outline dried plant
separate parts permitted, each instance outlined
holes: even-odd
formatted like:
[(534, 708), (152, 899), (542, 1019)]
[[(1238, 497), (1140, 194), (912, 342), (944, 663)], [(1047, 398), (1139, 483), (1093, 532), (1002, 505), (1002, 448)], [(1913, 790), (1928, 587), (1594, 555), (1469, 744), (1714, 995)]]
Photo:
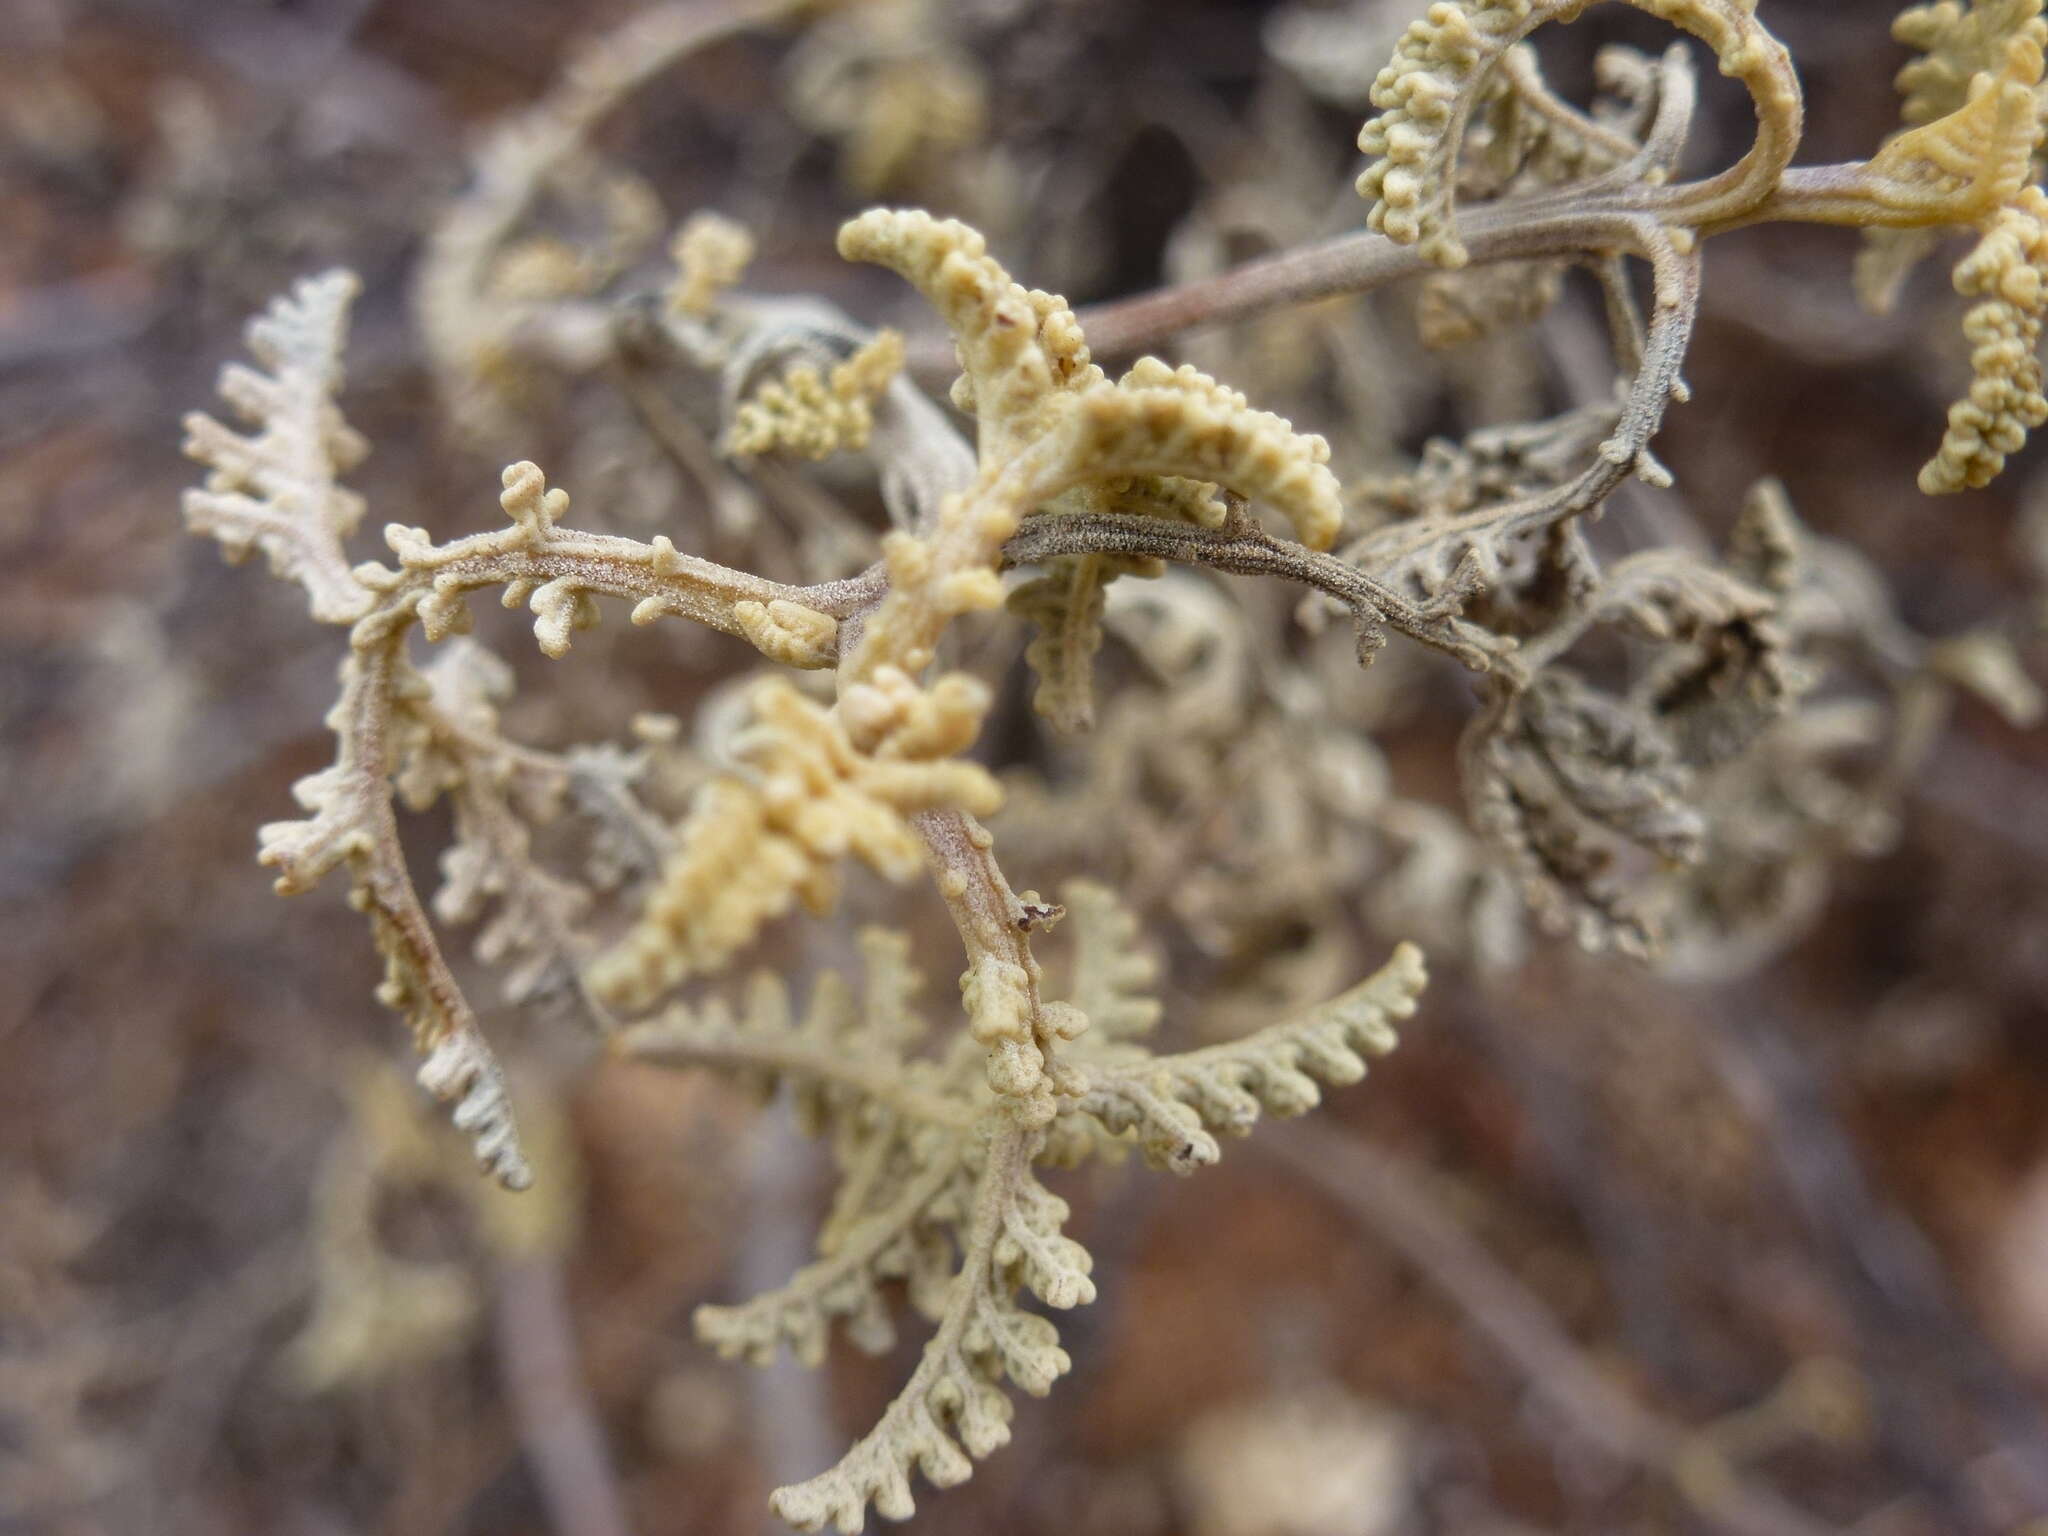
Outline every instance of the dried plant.
[[(1680, 176), (1697, 94), (1690, 51), (1605, 53), (1590, 109), (1553, 94), (1526, 40), (1588, 0), (1465, 0), (1428, 7), (1370, 86), (1368, 232), (1298, 246), (1088, 315), (1011, 279), (973, 228), (920, 212), (872, 209), (843, 225), (839, 254), (899, 273), (943, 321), (957, 369), (949, 414), (914, 382), (937, 353), (810, 300), (748, 289), (746, 231), (699, 212), (652, 267), (664, 218), (643, 185), (603, 165), (589, 138), (602, 115), (674, 58), (741, 25), (797, 18), (795, 4), (655, 8), (581, 56), (557, 91), (486, 144), (474, 186), (433, 231), (418, 290), (419, 322), (451, 422), (480, 441), (515, 431), (533, 377), (602, 375), (762, 568), (789, 570), (752, 497), (798, 507), (799, 567), (818, 573), (868, 537), (831, 480), (804, 481), (791, 459), (865, 461), (889, 523), (859, 569), (782, 581), (626, 534), (583, 530), (532, 462), (503, 471), (504, 528), (452, 539), (392, 522), (386, 564), (347, 555), (364, 502), (341, 483), (367, 451), (339, 411), (351, 275), (309, 278), (257, 320), (221, 394), (253, 431), (189, 417), (187, 450), (210, 469), (187, 522), (303, 587), (313, 619), (347, 628), (332, 764), (297, 786), (308, 817), (263, 828), (261, 860), (295, 893), (344, 865), (424, 1064), (418, 1071), (505, 1186), (533, 1182), (505, 1080), (436, 926), (472, 924), (509, 1002), (579, 1011), (612, 1052), (785, 1089), (840, 1173), (815, 1260), (775, 1292), (698, 1314), (700, 1334), (727, 1355), (819, 1361), (834, 1330), (868, 1351), (894, 1341), (885, 1282), (898, 1280), (934, 1331), (902, 1393), (834, 1468), (774, 1495), (777, 1513), (804, 1530), (911, 1513), (911, 1472), (946, 1487), (1008, 1438), (1006, 1383), (1038, 1396), (1069, 1367), (1054, 1327), (1018, 1295), (1064, 1310), (1091, 1299), (1090, 1261), (1036, 1170), (1137, 1147), (1153, 1165), (1191, 1173), (1263, 1114), (1299, 1115), (1389, 1047), (1425, 983), (1413, 944), (1359, 983), (1349, 937), (1359, 912), (1485, 968), (1522, 952), (1524, 922), (1685, 975), (1745, 967), (1799, 931), (1836, 857), (1875, 846), (1956, 687), (2029, 719), (2040, 701), (1993, 630), (1929, 642), (1904, 627), (1859, 556), (1802, 528), (1774, 482), (1757, 486), (1718, 552), (1697, 536), (1609, 556), (1588, 530), (1631, 481), (1672, 486), (1651, 445), (1683, 382), (1707, 239), (1770, 221), (1868, 230), (1862, 290), (1876, 301), (1948, 230), (1977, 238), (1957, 268), (1974, 379), (1920, 480), (1930, 494), (1984, 484), (2048, 413), (2038, 363), (2048, 208), (2037, 186), (2044, 35), (2039, 0), (1929, 6), (1905, 15), (1904, 129), (1862, 163), (1798, 168), (1803, 103), (1790, 56), (1746, 0), (1629, 0), (1703, 43), (1753, 102), (1754, 142), (1720, 174)], [(1094, 359), (1418, 276), (1423, 341), (1450, 347), (1537, 321), (1580, 268), (1605, 295), (1616, 389), (1554, 419), (1484, 429), (1386, 474), (1383, 423), (1342, 421), (1313, 436), (1197, 366), (1145, 356), (1114, 377)], [(615, 599), (638, 625), (686, 617), (822, 684), (778, 675), (706, 704), (689, 745), (648, 723), (632, 743), (540, 750), (503, 732), (512, 672), (468, 633), (479, 592), (530, 613), (540, 650), (560, 659)], [(915, 7), (838, 12), (799, 45), (793, 92), (808, 120), (843, 139), (847, 179), (878, 189), (929, 149), (973, 139), (984, 83)], [(1476, 679), (1460, 755), (1467, 819), (1393, 793), (1375, 740), (1389, 632)], [(961, 945), (959, 1030), (920, 1007), (909, 917), (860, 930), (861, 986), (804, 961), (785, 914), (833, 919), (860, 867), (899, 888), (927, 878)], [(1195, 1024), (1230, 1037), (1165, 1054), (1146, 1043), (1161, 1014), (1140, 916), (1169, 923), (1228, 976)], [(989, 736), (1004, 664), (1021, 653), (1048, 736), (1037, 766), (1003, 761)], [(453, 836), (430, 904), (409, 873), (397, 815), (448, 803)], [(1065, 885), (1063, 905), (1011, 886), (1010, 851), (1115, 877)], [(1290, 583), (1286, 605), (1201, 571)], [(784, 964), (732, 981), (772, 940)], [(581, 235), (536, 228), (549, 198)], [(1064, 987), (1038, 953), (1056, 924)]]

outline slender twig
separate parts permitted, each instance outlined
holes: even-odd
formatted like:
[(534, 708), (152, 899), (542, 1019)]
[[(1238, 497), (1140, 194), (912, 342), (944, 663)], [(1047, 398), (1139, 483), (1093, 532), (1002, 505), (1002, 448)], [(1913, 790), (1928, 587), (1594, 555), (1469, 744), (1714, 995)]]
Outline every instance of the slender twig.
[[(927, 866), (955, 924), (971, 969), (988, 960), (1015, 967), (1023, 978), (1030, 1042), (1051, 1077), (1058, 1037), (1046, 1024), (1040, 990), (1040, 969), (1030, 947), (1031, 917), (1009, 884), (993, 854), (993, 838), (974, 818), (961, 811), (926, 811), (909, 818), (925, 845)], [(992, 1051), (1008, 1042), (992, 1042)]]
[(1275, 1131), (1256, 1142), (1414, 1263), (1522, 1374), (1530, 1390), (1611, 1455), (1669, 1480), (1703, 1520), (1732, 1536), (1825, 1536), (1835, 1530), (1750, 1482), (1686, 1427), (1638, 1404), (1592, 1365), (1538, 1299), (1422, 1192), (1427, 1175), (1340, 1131), (1301, 1122)]
[[(1246, 320), (1277, 309), (1342, 295), (1367, 292), (1402, 279), (1437, 270), (1417, 246), (1397, 244), (1379, 232), (1363, 230), (1263, 257), (1208, 277), (1076, 311), (1094, 354), (1104, 358), (1125, 358), (1179, 335)], [(1604, 236), (1610, 219), (1661, 219), (1662, 198), (1610, 196), (1595, 201), (1568, 187), (1460, 210), (1460, 235), (1474, 265), (1580, 254), (1611, 249)], [(1864, 181), (1860, 164), (1788, 169), (1776, 193), (1738, 220), (1697, 230), (1707, 236), (1763, 222), (1840, 222), (1839, 208)], [(920, 377), (939, 376), (953, 369), (950, 341), (930, 337), (911, 347), (911, 365)]]
[(1450, 653), (1473, 670), (1484, 670), (1490, 659), (1481, 635), (1455, 618), (1456, 602), (1414, 603), (1381, 581), (1331, 555), (1275, 538), (1249, 525), (1211, 529), (1154, 517), (1114, 514), (1076, 514), (1032, 518), (1004, 545), (1003, 556), (1009, 564), (1032, 564), (1082, 552), (1154, 557), (1237, 574), (1279, 576), (1319, 589), (1345, 605), (1361, 623), (1361, 652), (1372, 650), (1377, 625), (1383, 623), (1416, 640)]
[[(1969, 1395), (1989, 1426), (2013, 1449), (2012, 1471), (2034, 1501), (2048, 1508), (2048, 1423), (2024, 1384), (2016, 1380), (1958, 1306), (1939, 1257), (1924, 1233), (1873, 1184), (1820, 1076), (1799, 1047), (1786, 1004), (1752, 988), (1709, 1017), (1714, 1063), (1735, 1098), (1763, 1132), (1794, 1204), (1813, 1234), (1860, 1322), (1867, 1347), (1880, 1358), (1919, 1368), (1879, 1382), (1886, 1438), (1954, 1519), (1967, 1522), (1971, 1499), (1958, 1463), (1941, 1449), (1940, 1425), (1919, 1373), (1935, 1368)], [(1990, 1520), (1975, 1520), (1978, 1529), (1991, 1530)]]
[[(817, 1149), (798, 1133), (786, 1101), (760, 1117), (749, 1139), (743, 1164), (743, 1196), (750, 1215), (733, 1267), (742, 1295), (758, 1295), (780, 1284), (815, 1255), (810, 1221)], [(795, 1482), (831, 1460), (843, 1444), (825, 1389), (824, 1373), (806, 1367), (785, 1351), (749, 1373), (746, 1393), (752, 1441), (772, 1487)], [(787, 1527), (768, 1516), (757, 1528), (782, 1536)]]
[(501, 1264), (496, 1275), (495, 1337), (506, 1392), (526, 1458), (558, 1536), (629, 1536), (630, 1530), (602, 1428), (582, 1377), (560, 1257), (552, 1255), (527, 1255)]

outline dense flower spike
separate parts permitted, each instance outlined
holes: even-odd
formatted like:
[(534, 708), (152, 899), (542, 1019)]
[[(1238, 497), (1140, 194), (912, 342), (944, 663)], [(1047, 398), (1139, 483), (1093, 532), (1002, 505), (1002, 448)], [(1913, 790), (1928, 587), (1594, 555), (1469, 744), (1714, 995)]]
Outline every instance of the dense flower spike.
[(1951, 407), (1940, 452), (1921, 472), (1920, 487), (1931, 495), (1984, 486), (1999, 473), (2007, 456), (2022, 447), (2029, 431), (2048, 423), (2048, 397), (2044, 397), (2040, 349), (2044, 312), (2048, 312), (2048, 199), (2038, 187), (2029, 187), (1990, 221), (1977, 247), (1954, 271), (1957, 292), (1979, 300), (1965, 319), (1964, 330), (1973, 347), (1970, 360), (1974, 381), (1967, 396)]
[[(1425, 259), (1443, 268), (1462, 268), (1470, 258), (1456, 225), (1460, 154), (1489, 76), (1519, 42), (1545, 23), (1574, 20), (1594, 0), (1438, 0), (1404, 33), (1373, 86), (1372, 103), (1380, 112), (1361, 129), (1358, 147), (1373, 160), (1357, 181), (1358, 193), (1373, 202), (1368, 224), (1398, 244), (1417, 246)], [(1768, 196), (1796, 149), (1802, 117), (1798, 84), (1784, 49), (1755, 19), (1754, 0), (1627, 0), (1631, 4), (1701, 38), (1713, 50), (1723, 73), (1739, 78), (1751, 94), (1758, 120), (1758, 138), (1742, 162), (1700, 188), (1702, 195), (1692, 213), (1701, 223), (1739, 217)]]
[[(1176, 370), (1149, 358), (1112, 385), (1092, 362), (1080, 329), (1063, 300), (1014, 284), (972, 229), (918, 212), (873, 211), (851, 222), (840, 233), (841, 254), (890, 266), (919, 288), (949, 325), (964, 372), (955, 400), (977, 414), (981, 472), (975, 485), (942, 501), (927, 536), (898, 535), (886, 549), (891, 588), (852, 661), (855, 676), (886, 663), (914, 672), (927, 664), (938, 636), (954, 616), (998, 605), (1003, 593), (996, 575), (1002, 546), (1029, 513), (1060, 516), (1060, 496), (1135, 481), (1168, 508), (1188, 505), (1187, 485), (1213, 483), (1281, 510), (1310, 548), (1328, 548), (1341, 522), (1341, 496), (1327, 465), (1328, 446), (1190, 367)], [(1083, 613), (1077, 640), (1063, 649), (1069, 667), (1085, 653), (1090, 581), (1071, 594)]]
[(1373, 87), (1372, 103), (1380, 112), (1361, 131), (1357, 147), (1373, 161), (1356, 183), (1361, 196), (1373, 200), (1368, 224), (1399, 244), (1419, 244), (1426, 259), (1445, 267), (1462, 267), (1469, 258), (1456, 234), (1452, 214), (1458, 142), (1470, 112), (1475, 81), (1542, 18), (1532, 0), (1501, 0), (1471, 5), (1436, 4), (1404, 33)]
[(899, 673), (886, 672), (848, 697), (841, 715), (820, 707), (780, 680), (762, 685), (752, 699), (755, 722), (733, 745), (749, 776), (720, 778), (704, 790), (635, 929), (591, 967), (590, 987), (613, 1007), (643, 1009), (688, 976), (718, 969), (770, 920), (799, 900), (817, 916), (831, 909), (837, 860), (852, 854), (891, 880), (906, 882), (922, 868), (921, 845), (907, 818), (917, 812), (950, 808), (987, 816), (1000, 804), (1000, 792), (985, 768), (949, 759), (976, 731), (989, 699), (979, 682), (954, 674), (921, 692)]
[(727, 451), (744, 456), (779, 451), (819, 460), (839, 451), (865, 448), (872, 428), (874, 403), (901, 368), (904, 342), (898, 333), (884, 330), (831, 372), (829, 380), (808, 364), (797, 365), (779, 380), (768, 381), (736, 408), (726, 442)]
[(955, 342), (963, 375), (953, 391), (956, 403), (975, 412), (981, 425), (983, 459), (999, 456), (1036, 431), (1041, 413), (1057, 391), (1084, 388), (1102, 380), (1071, 311), (1061, 297), (1023, 288), (989, 254), (980, 233), (955, 220), (938, 220), (923, 212), (876, 209), (848, 222), (840, 231), (837, 248), (846, 259), (885, 265), (916, 287), (944, 321)]
[(1889, 213), (1911, 212), (1910, 227), (1868, 230), (1857, 268), (1857, 292), (1872, 309), (1889, 309), (1907, 275), (1931, 249), (1940, 226), (1975, 226), (1980, 240), (1952, 274), (1957, 292), (1979, 300), (1964, 319), (1974, 381), (1968, 395), (1951, 407), (1943, 443), (1919, 476), (1923, 492), (1941, 494), (1986, 485), (2048, 415), (2038, 354), (2042, 324), (2044, 263), (2041, 191), (2028, 183), (2040, 167), (2044, 136), (2041, 98), (2048, 25), (2039, 0), (1946, 0), (1902, 13), (1895, 34), (1921, 53), (1897, 77), (1906, 129), (1886, 143), (1870, 163), (1874, 199)]

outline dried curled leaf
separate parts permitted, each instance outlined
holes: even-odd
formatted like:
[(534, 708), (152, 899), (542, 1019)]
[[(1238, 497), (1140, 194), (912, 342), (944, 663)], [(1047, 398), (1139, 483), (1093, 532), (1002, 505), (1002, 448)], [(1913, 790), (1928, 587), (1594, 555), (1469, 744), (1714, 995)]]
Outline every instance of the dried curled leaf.
[(1263, 1110), (1284, 1118), (1305, 1113), (1320, 1102), (1319, 1082), (1341, 1087), (1364, 1078), (1367, 1058), (1387, 1054), (1397, 1043), (1391, 1022), (1411, 1016), (1428, 979), (1420, 949), (1404, 942), (1376, 974), (1300, 1018), (1268, 1027), (1229, 1043), (1106, 1070), (1080, 1108), (1113, 1135), (1134, 1133), (1153, 1164), (1184, 1175), (1216, 1160), (1220, 1152), (1211, 1132), (1248, 1136)]
[(1489, 730), (1478, 734), (1463, 757), (1468, 814), (1475, 830), (1519, 883), (1525, 899), (1545, 929), (1567, 934), (1590, 953), (1612, 948), (1642, 959), (1654, 952), (1658, 936), (1637, 897), (1614, 871), (1614, 846), (1595, 838), (1552, 777), (1545, 762), (1511, 734)]
[(1033, 1395), (1043, 1395), (1071, 1365), (1051, 1321), (1020, 1308), (1014, 1294), (1022, 1286), (1055, 1308), (1092, 1300), (1087, 1254), (1058, 1231), (1068, 1208), (1040, 1186), (1029, 1170), (1030, 1133), (998, 1128), (975, 1157), (981, 1165), (964, 1238), (963, 1262), (949, 1289), (939, 1327), (908, 1384), (874, 1427), (830, 1470), (808, 1481), (776, 1490), (770, 1502), (775, 1514), (800, 1530), (817, 1531), (830, 1524), (847, 1533), (861, 1531), (869, 1504), (885, 1519), (905, 1520), (916, 1510), (909, 1479), (918, 1470), (936, 1487), (950, 1487), (970, 1477), (974, 1463), (1008, 1442), (1011, 1407), (1002, 1387), (1004, 1380)]
[[(1543, 24), (1576, 18), (1592, 0), (1440, 0), (1409, 26), (1373, 85), (1371, 101), (1380, 112), (1361, 129), (1358, 146), (1373, 161), (1357, 180), (1358, 193), (1373, 202), (1368, 224), (1398, 244), (1416, 246), (1433, 265), (1461, 269), (1470, 258), (1454, 221), (1462, 154), (1476, 114), (1488, 103), (1488, 82), (1516, 44)], [(1724, 73), (1740, 78), (1751, 95), (1758, 117), (1758, 139), (1736, 172), (1724, 178), (1711, 212), (1721, 218), (1741, 213), (1767, 195), (1797, 145), (1800, 110), (1798, 83), (1783, 46), (1755, 20), (1752, 0), (1629, 0), (1630, 4), (1698, 36), (1712, 48)]]
[(1561, 293), (1564, 265), (1553, 261), (1501, 263), (1476, 269), (1434, 274), (1424, 282), (1416, 319), (1424, 346), (1443, 351), (1540, 319)]
[[(1460, 761), (1473, 827), (1518, 882), (1540, 921), (1585, 946), (1648, 956), (1659, 944), (1653, 874), (1693, 863), (1706, 845), (1709, 827), (1698, 806), (1697, 775), (1745, 750), (1809, 683), (1792, 656), (1779, 617), (1784, 594), (1758, 587), (1699, 557), (1674, 550), (1650, 550), (1620, 561), (1575, 600), (1573, 611), (1525, 648), (1534, 672), (1495, 678), (1496, 697), (1468, 730)], [(1555, 659), (1595, 626), (1608, 626), (1659, 648), (1634, 686), (1619, 695), (1597, 689)], [(1779, 497), (1753, 494), (1734, 560), (1783, 585), (1789, 553)]]
[(1554, 777), (1564, 797), (1579, 814), (1666, 859), (1680, 862), (1696, 857), (1705, 834), (1701, 816), (1686, 800), (1692, 775), (1659, 722), (1594, 689), (1564, 668), (1545, 669), (1519, 702), (1525, 740)]
[(185, 453), (210, 467), (205, 485), (184, 493), (183, 510), (190, 530), (217, 538), (230, 559), (241, 560), (255, 547), (264, 551), (275, 574), (303, 585), (316, 621), (349, 624), (366, 612), (372, 596), (353, 574), (343, 546), (365, 512), (362, 499), (336, 482), (367, 453), (367, 444), (344, 420), (332, 397), (341, 385), (349, 306), (360, 286), (354, 274), (338, 270), (301, 281), (247, 327), (247, 344), (265, 372), (230, 363), (221, 374), (220, 392), (239, 415), (259, 429), (252, 435), (239, 434), (200, 412), (185, 418)]
[(1724, 574), (1682, 559), (1672, 580), (1683, 601), (1658, 593), (1654, 575), (1629, 598), (1627, 585), (1615, 590), (1632, 609), (1603, 605), (1602, 614), (1632, 633), (1669, 645), (1666, 654), (1648, 668), (1630, 695), (1630, 701), (1668, 731), (1685, 761), (1697, 770), (1717, 766), (1743, 753), (1816, 682), (1814, 669), (1797, 655), (1786, 611), (1802, 557), (1799, 533), (1782, 486), (1768, 479), (1751, 488), (1730, 537)]
[(392, 716), (397, 695), (422, 690), (390, 638), (365, 637), (344, 663), (342, 696), (327, 720), (337, 739), (336, 762), (294, 785), (294, 794), (312, 819), (268, 824), (260, 829), (260, 862), (280, 871), (275, 887), (284, 895), (305, 891), (344, 862), (353, 875), (352, 903), (370, 917), (373, 939), (386, 967), (378, 999), (407, 1018), (417, 1047), (427, 1058), (417, 1074), (422, 1085), (440, 1099), (457, 1101), (455, 1122), (470, 1135), (480, 1161), (510, 1188), (525, 1187), (533, 1178), (521, 1148), (502, 1073), (447, 965), (405, 870), (392, 807)]
[(1578, 409), (1553, 420), (1477, 430), (1461, 442), (1432, 438), (1412, 472), (1367, 482), (1355, 496), (1373, 526), (1339, 551), (1339, 558), (1424, 601), (1439, 600), (1473, 584), (1487, 588), (1491, 626), (1515, 635), (1533, 620), (1511, 610), (1516, 591), (1529, 584), (1531, 561), (1541, 556), (1563, 564), (1569, 545), (1535, 549), (1533, 536), (1554, 523), (1563, 496), (1620, 419), (1614, 406), (1602, 404)]

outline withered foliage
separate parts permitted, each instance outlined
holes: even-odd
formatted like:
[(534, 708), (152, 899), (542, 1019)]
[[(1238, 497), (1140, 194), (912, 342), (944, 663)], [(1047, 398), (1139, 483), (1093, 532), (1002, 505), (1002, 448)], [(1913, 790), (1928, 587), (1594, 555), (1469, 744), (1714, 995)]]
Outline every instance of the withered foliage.
[[(1424, 950), (1503, 1021), (1547, 978), (1583, 1003), (1541, 1040), (1480, 1031), (1558, 1158), (1583, 1134), (1555, 1111), (1558, 1061), (1669, 1134), (1702, 1206), (1735, 1206), (1761, 1139), (1722, 1131), (1756, 1068), (1654, 1013), (1701, 982), (1739, 988), (1819, 926), (1844, 865), (1889, 849), (1958, 706), (2027, 728), (2043, 713), (2010, 615), (1929, 616), (1845, 526), (1809, 527), (1768, 454), (1688, 483), (1658, 453), (1716, 299), (1716, 262), (1780, 224), (1860, 230), (1855, 292), (1882, 309), (1951, 233), (1970, 381), (1903, 498), (1985, 487), (2048, 418), (2038, 351), (2048, 288), (2041, 0), (1948, 0), (1901, 16), (1900, 128), (1851, 163), (1798, 165), (1807, 107), (1793, 53), (1754, 0), (1478, 0), (1285, 6), (1270, 19), (1250, 134), (1164, 88), (1122, 127), (1137, 163), (1172, 136), (1203, 184), (1175, 220), (1160, 292), (1081, 309), (1006, 268), (1105, 274), (1118, 218), (1110, 155), (1064, 156), (1061, 124), (1101, 135), (1107, 108), (1049, 83), (1082, 66), (1098, 17), (913, 1), (693, 0), (652, 5), (575, 47), (553, 84), (478, 140), (466, 189), (426, 213), (402, 328), (379, 281), (339, 267), (303, 276), (252, 319), (216, 410), (185, 416), (186, 526), (297, 587), (339, 659), (325, 753), (258, 841), (282, 894), (345, 883), (435, 1097), (497, 1185), (466, 1185), (387, 1068), (352, 1064), (346, 1125), (317, 1168), (285, 1374), (299, 1392), (357, 1391), (484, 1334), (471, 1260), (410, 1250), (386, 1225), (396, 1191), (450, 1203), (495, 1271), (500, 1347), (562, 1362), (561, 1263), (578, 1238), (588, 1156), (563, 1107), (593, 1081), (708, 1072), (818, 1142), (834, 1178), (807, 1260), (694, 1312), (696, 1336), (726, 1358), (821, 1366), (834, 1339), (887, 1356), (905, 1308), (929, 1327), (889, 1401), (830, 1465), (776, 1466), (775, 1515), (804, 1531), (912, 1516), (915, 1478), (950, 1488), (1013, 1437), (1012, 1389), (1040, 1397), (1083, 1361), (1050, 1317), (1096, 1300), (1103, 1237), (1078, 1238), (1062, 1171), (1128, 1156), (1191, 1175), (1267, 1117), (1299, 1117), (1363, 1076), (1425, 999)], [(1678, 1519), (1738, 1533), (1836, 1529), (1770, 1487), (1777, 1450), (1911, 1439), (1881, 1372), (1842, 1364), (1837, 1329), (1790, 1324), (1781, 1388), (1703, 1429), (1638, 1403), (1425, 1195), (1417, 1166), (1364, 1164), (1352, 1181), (1311, 1178), (1437, 1280), (1547, 1399)], [(747, 178), (683, 198), (615, 136), (710, 49), (777, 71)], [(625, 1529), (591, 1407), (514, 1379), (516, 1431), (564, 1528)], [(396, 496), (358, 401), (358, 306), (417, 353), (440, 496)], [(2033, 1495), (2025, 1394), (1994, 1363), (1962, 1373), (1995, 1427), (1989, 1494), (1924, 1457), (1874, 1493), (1989, 1524)], [(1388, 1418), (1324, 1385), (1326, 1461), (1376, 1467), (1372, 1488), (1326, 1502), (1410, 1530), (1421, 1476)], [(900, 277), (921, 311), (793, 246), (779, 208), (814, 140), (847, 199), (836, 255)], [(1677, 42), (1600, 49), (1583, 104), (1551, 86), (1536, 46), (1592, 12), (1642, 13)], [(1704, 56), (1747, 100), (1744, 148), (1698, 175)], [(1362, 207), (1337, 215), (1326, 118), (1364, 105)], [(731, 1188), (788, 1164), (705, 1177), (711, 1227), (743, 1235), (769, 1216)], [(138, 229), (176, 250), (196, 197), (170, 173)], [(1217, 1445), (1286, 1449), (1241, 1429), (1212, 1432), (1188, 1486), (1257, 1489), (1261, 1473), (1212, 1474)], [(1210, 1492), (1205, 1529), (1284, 1530), (1280, 1515)], [(708, 1092), (668, 1103), (730, 1141), (748, 1121)], [(51, 1268), (79, 1246), (25, 1184)], [(89, 1364), (49, 1388), (78, 1419)]]

